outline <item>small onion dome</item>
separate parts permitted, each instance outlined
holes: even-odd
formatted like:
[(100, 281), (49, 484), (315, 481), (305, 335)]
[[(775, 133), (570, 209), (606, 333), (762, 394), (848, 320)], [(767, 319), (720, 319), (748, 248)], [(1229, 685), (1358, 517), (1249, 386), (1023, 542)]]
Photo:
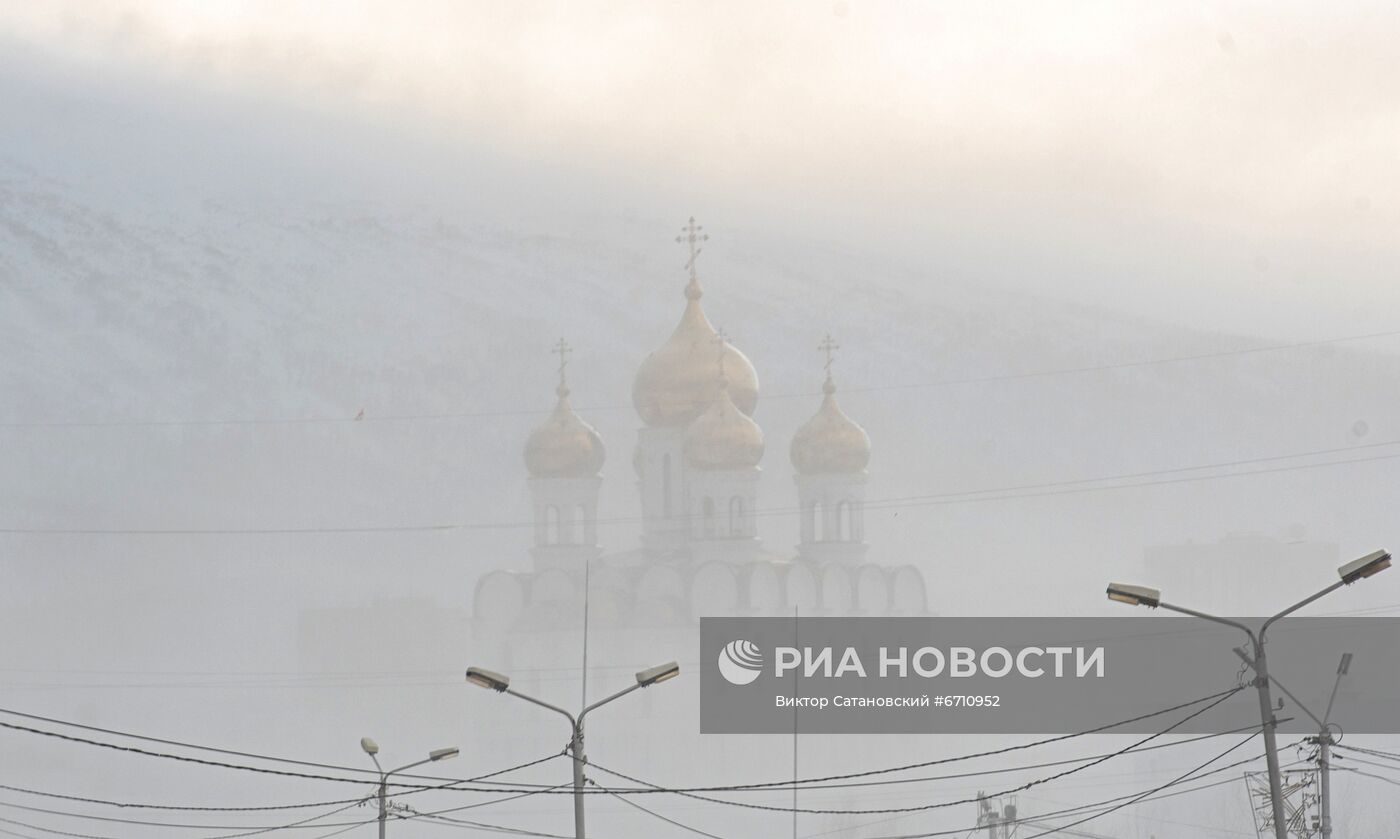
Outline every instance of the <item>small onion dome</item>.
[[(687, 304), (679, 323), (668, 340), (643, 361), (636, 374), (632, 391), (634, 405), (643, 422), (652, 427), (684, 427), (701, 415), (712, 398), (715, 386), (715, 345), (717, 334), (705, 315), (699, 301), (703, 293), (693, 279), (686, 287)], [(723, 348), (723, 366), (728, 382), (728, 393), (734, 405), (744, 414), (751, 415), (756, 408), (758, 389), (757, 375), (750, 361), (734, 347), (727, 345)]]
[(836, 401), (834, 384), (829, 375), (823, 387), (824, 396), (822, 404), (814, 416), (798, 430), (792, 440), (790, 451), (791, 460), (798, 474), (858, 473), (865, 470), (871, 454), (871, 443), (865, 430), (846, 415)]
[(705, 411), (687, 428), (683, 441), (683, 451), (688, 465), (699, 470), (725, 470), (748, 469), (757, 466), (764, 452), (763, 434), (759, 426), (736, 406), (722, 380), (718, 389), (712, 376), (710, 385), (712, 394), (718, 391)]
[(558, 401), (549, 418), (530, 434), (524, 452), (527, 469), (532, 477), (543, 478), (568, 477), (595, 477), (605, 462), (605, 449), (600, 435), (574, 412), (569, 401), (569, 389), (561, 383), (556, 390)]

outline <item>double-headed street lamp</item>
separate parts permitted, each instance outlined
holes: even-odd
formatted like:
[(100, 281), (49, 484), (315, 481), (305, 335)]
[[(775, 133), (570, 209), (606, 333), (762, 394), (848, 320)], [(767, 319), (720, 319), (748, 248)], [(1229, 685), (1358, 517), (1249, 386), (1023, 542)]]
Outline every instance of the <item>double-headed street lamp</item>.
[(588, 713), (597, 708), (636, 690), (666, 681), (678, 675), (681, 670), (677, 662), (671, 662), (636, 672), (634, 684), (584, 708), (576, 716), (568, 711), (510, 688), (509, 677), (482, 668), (471, 667), (466, 670), (466, 680), (470, 683), (502, 693), (507, 693), (565, 716), (570, 723), (571, 735), (569, 748), (573, 761), (573, 789), (576, 839), (585, 839), (584, 800), (584, 721)]
[(378, 791), (378, 834), (380, 839), (385, 838), (387, 815), (387, 783), (390, 776), (399, 772), (425, 764), (455, 757), (460, 751), (455, 747), (442, 748), (430, 751), (427, 758), (385, 772), (380, 765), (377, 756), (379, 748), (376, 742), (367, 736), (360, 740), (361, 747), (372, 759), (380, 776)]
[(1378, 573), (1391, 566), (1391, 555), (1382, 549), (1338, 568), (1339, 581), (1267, 619), (1256, 634), (1250, 627), (1234, 621), (1163, 602), (1160, 590), (1141, 586), (1113, 583), (1107, 589), (1108, 599), (1128, 604), (1168, 610), (1237, 628), (1246, 633), (1253, 649), (1253, 660), (1246, 659), (1257, 673), (1254, 682), (1257, 690), (1266, 752), (1274, 826), (1277, 839), (1288, 839), (1286, 817), (1284, 811), (1275, 727), (1265, 649), (1267, 631), (1274, 622), (1342, 587)]

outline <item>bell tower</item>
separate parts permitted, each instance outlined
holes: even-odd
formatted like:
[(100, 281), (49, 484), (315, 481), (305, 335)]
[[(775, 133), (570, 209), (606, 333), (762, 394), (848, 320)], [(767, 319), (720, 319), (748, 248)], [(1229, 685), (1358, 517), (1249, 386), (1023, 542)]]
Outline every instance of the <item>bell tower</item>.
[(572, 409), (565, 371), (572, 348), (561, 338), (552, 351), (559, 356), (556, 405), (547, 420), (530, 434), (524, 453), (532, 501), (534, 524), (534, 546), (532, 550), (536, 568), (577, 568), (600, 554), (596, 528), (598, 495), (601, 484), (600, 472), (606, 456), (602, 440), (594, 428), (582, 420)]
[(865, 431), (842, 411), (835, 397), (836, 389), (831, 371), (834, 353), (840, 346), (828, 334), (817, 348), (826, 355), (822, 402), (815, 415), (794, 434), (790, 450), (800, 502), (800, 527), (799, 556), (817, 563), (858, 564), (863, 561), (867, 548), (864, 538), (863, 516), (868, 463), (871, 449), (869, 438)]
[[(685, 308), (670, 338), (642, 362), (633, 382), (633, 403), (644, 425), (639, 431), (633, 460), (643, 513), (642, 544), (647, 551), (658, 556), (682, 554), (692, 540), (693, 468), (685, 452), (687, 429), (714, 403), (716, 392), (715, 366), (717, 333), (701, 306), (702, 293), (696, 265), (708, 236), (692, 217), (675, 240), (687, 246)], [(746, 417), (756, 409), (758, 391), (757, 375), (748, 359), (733, 346), (721, 341), (719, 353), (726, 376), (724, 387), (731, 406)]]

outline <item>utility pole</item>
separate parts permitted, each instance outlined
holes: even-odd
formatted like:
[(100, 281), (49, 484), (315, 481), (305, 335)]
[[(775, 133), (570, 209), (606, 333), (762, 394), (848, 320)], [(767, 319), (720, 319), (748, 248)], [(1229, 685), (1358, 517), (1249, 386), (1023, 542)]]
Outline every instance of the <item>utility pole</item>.
[(1352, 653), (1344, 653), (1341, 658), (1328, 704), (1324, 713), (1320, 731), (1316, 741), (1319, 747), (1319, 754), (1321, 826), (1322, 839), (1330, 839), (1332, 832), (1330, 791), (1331, 746), (1335, 744), (1330, 723), (1330, 715), (1342, 678), (1347, 675), (1352, 658)]
[(1318, 738), (1319, 750), (1320, 794), (1321, 800), (1321, 831), (1323, 839), (1330, 839), (1332, 834), (1330, 804), (1330, 753), (1331, 739), (1330, 732), (1324, 730)]

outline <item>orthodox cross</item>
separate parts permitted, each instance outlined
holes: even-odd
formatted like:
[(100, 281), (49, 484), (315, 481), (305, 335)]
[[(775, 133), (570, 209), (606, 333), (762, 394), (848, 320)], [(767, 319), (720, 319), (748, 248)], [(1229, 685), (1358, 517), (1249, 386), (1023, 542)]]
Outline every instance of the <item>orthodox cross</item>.
[(675, 242), (688, 244), (689, 257), (685, 267), (689, 272), (689, 278), (692, 283), (697, 282), (696, 261), (703, 248), (698, 246), (709, 239), (709, 235), (703, 232), (703, 226), (697, 225), (693, 216), (688, 219), (687, 225), (681, 229), (681, 234), (676, 237)]
[(561, 337), (551, 350), (551, 354), (555, 354), (559, 356), (558, 372), (561, 387), (565, 384), (565, 370), (567, 366), (569, 357), (572, 352), (571, 346)]
[(825, 364), (825, 369), (829, 377), (833, 360), (834, 351), (839, 349), (840, 345), (828, 333), (823, 340), (817, 347), (818, 350), (824, 352), (826, 357)]

